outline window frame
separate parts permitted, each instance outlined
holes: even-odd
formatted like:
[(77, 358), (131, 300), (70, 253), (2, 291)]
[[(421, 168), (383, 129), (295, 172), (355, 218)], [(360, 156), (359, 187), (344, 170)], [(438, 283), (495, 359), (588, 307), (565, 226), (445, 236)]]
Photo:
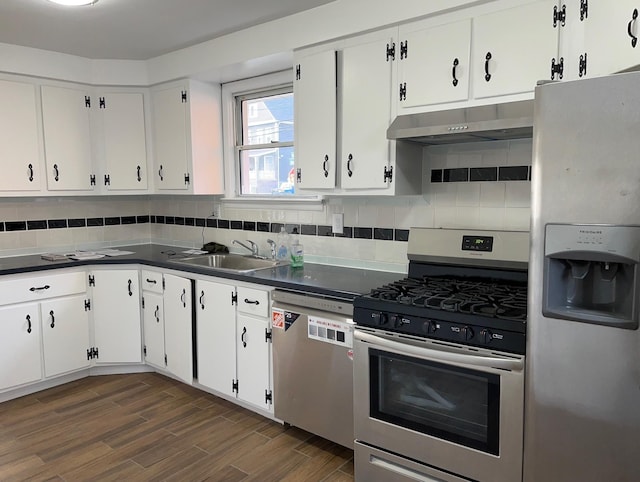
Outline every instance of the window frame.
[[(293, 92), (293, 69), (288, 70), (228, 83), (222, 85), (223, 129), (223, 145), (225, 172), (225, 195), (222, 201), (227, 202), (264, 207), (265, 204), (277, 204), (294, 209), (308, 209), (315, 210), (322, 209), (323, 196), (296, 193), (292, 194), (241, 194), (240, 155), (243, 150), (274, 147), (273, 143), (241, 146), (242, 128), (241, 101), (273, 94)], [(295, 133), (294, 142), (278, 143), (278, 147), (295, 147)]]

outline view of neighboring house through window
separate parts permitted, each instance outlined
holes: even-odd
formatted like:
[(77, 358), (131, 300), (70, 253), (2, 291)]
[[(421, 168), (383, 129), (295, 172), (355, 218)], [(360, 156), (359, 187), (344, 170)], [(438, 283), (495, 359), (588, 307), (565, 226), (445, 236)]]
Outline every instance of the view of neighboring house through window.
[(290, 195), (294, 193), (294, 152), (293, 95), (291, 87), (282, 89), (263, 91), (236, 97), (237, 126), (236, 133), (236, 147), (240, 178), (240, 194), (245, 195)]

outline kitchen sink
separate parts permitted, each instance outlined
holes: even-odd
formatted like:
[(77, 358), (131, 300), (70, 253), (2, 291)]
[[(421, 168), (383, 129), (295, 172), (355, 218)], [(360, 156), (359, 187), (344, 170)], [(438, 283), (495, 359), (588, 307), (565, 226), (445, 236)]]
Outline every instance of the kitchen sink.
[(252, 256), (248, 256), (236, 254), (209, 254), (177, 259), (173, 259), (170, 261), (194, 266), (205, 267), (221, 270), (231, 271), (239, 273), (244, 273), (281, 266), (287, 264), (286, 262)]

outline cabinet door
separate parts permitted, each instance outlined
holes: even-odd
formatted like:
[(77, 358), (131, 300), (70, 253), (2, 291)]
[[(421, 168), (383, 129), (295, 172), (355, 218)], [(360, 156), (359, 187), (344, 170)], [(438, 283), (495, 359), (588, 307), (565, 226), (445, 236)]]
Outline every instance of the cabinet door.
[(143, 95), (139, 93), (105, 93), (104, 98), (104, 108), (100, 109), (103, 119), (105, 167), (108, 178), (107, 190), (147, 190), (147, 162)]
[(94, 326), (94, 346), (98, 349), (99, 355), (97, 362), (102, 363), (136, 363), (141, 362), (141, 349), (140, 298), (138, 276), (138, 270), (115, 270), (111, 271), (96, 271), (92, 273), (96, 284), (92, 289), (92, 306)]
[(0, 111), (0, 166), (2, 174), (0, 178), (0, 191), (36, 191), (40, 189), (40, 153), (38, 135), (38, 125), (35, 86), (31, 84), (1, 80), (0, 85), (0, 105), (4, 107)]
[(87, 351), (90, 347), (89, 332), (89, 315), (85, 308), (86, 295), (78, 295), (45, 301), (41, 303), (41, 314), (44, 352), (44, 366), (45, 376), (49, 377), (88, 367), (90, 363), (87, 356)]
[(166, 368), (174, 375), (187, 383), (191, 383), (193, 376), (192, 329), (192, 299), (191, 280), (171, 275), (164, 275), (165, 285), (164, 300), (164, 320), (165, 340)]
[(538, 80), (551, 79), (551, 59), (557, 58), (558, 46), (558, 30), (553, 28), (553, 7), (557, 5), (556, 1), (545, 0), (478, 17), (473, 20), (473, 60), (472, 64), (473, 96), (477, 98), (533, 92)]
[(144, 301), (143, 308), (144, 344), (145, 361), (150, 364), (159, 367), (165, 367), (165, 347), (163, 298), (161, 294), (144, 292), (143, 297)]
[(231, 385), (236, 378), (236, 345), (235, 341), (236, 327), (235, 318), (237, 313), (231, 299), (236, 290), (234, 286), (208, 281), (196, 280), (197, 355), (198, 365), (198, 382), (205, 386), (228, 395), (235, 396)]
[(321, 189), (334, 188), (336, 182), (336, 54), (334, 50), (303, 57), (295, 67), (294, 87), (295, 149), (296, 186), (301, 189)]
[(249, 316), (238, 313), (236, 338), (237, 342), (237, 364), (238, 398), (267, 410), (271, 410), (271, 404), (266, 401), (266, 392), (270, 390), (270, 373), (271, 367), (270, 352), (270, 343), (266, 338), (266, 331), (268, 327), (268, 320)]
[(636, 40), (640, 35), (640, 19), (638, 13), (640, 9), (640, 0), (616, 0), (615, 2), (602, 0), (588, 0), (588, 15), (583, 19), (585, 40), (584, 52), (587, 56), (587, 66), (586, 75), (591, 77), (615, 73), (636, 66), (640, 63), (640, 46)]
[(399, 39), (406, 49), (406, 56), (402, 55), (400, 45), (396, 46), (400, 84), (406, 90), (403, 96), (399, 98), (399, 108), (406, 108), (467, 100), (469, 95), (470, 50), (471, 40), (471, 20), (467, 19), (458, 22), (405, 33), (401, 26)]
[(390, 157), (389, 142), (386, 137), (386, 131), (390, 123), (391, 109), (391, 87), (392, 63), (386, 59), (386, 49), (391, 39), (345, 48), (342, 54), (341, 85), (341, 117), (342, 121), (340, 159), (341, 172), (340, 179), (340, 186), (347, 189), (382, 188), (388, 187), (383, 170), (389, 165)]
[(152, 98), (154, 137), (154, 148), (157, 189), (187, 190), (188, 185), (185, 181), (185, 175), (189, 173), (188, 164), (188, 157), (187, 104), (188, 98), (185, 88), (178, 86), (152, 92)]
[(88, 92), (79, 89), (48, 86), (42, 86), (41, 91), (46, 165), (47, 169), (47, 185), (49, 190), (91, 190), (92, 162), (89, 107), (90, 99)]
[(41, 335), (38, 303), (0, 308), (0, 328), (2, 332), (0, 339), (0, 390), (36, 381), (42, 379), (41, 356)]

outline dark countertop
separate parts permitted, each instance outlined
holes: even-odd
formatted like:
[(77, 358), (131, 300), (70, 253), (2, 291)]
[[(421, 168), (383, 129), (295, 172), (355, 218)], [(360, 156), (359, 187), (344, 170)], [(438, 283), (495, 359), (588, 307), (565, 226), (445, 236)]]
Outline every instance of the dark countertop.
[(0, 258), (0, 275), (4, 275), (80, 266), (93, 266), (127, 264), (139, 264), (151, 267), (171, 269), (186, 272), (265, 285), (312, 294), (351, 300), (359, 295), (368, 293), (372, 289), (403, 278), (405, 274), (307, 263), (301, 268), (292, 269), (288, 266), (257, 270), (249, 273), (237, 273), (177, 263), (176, 259), (188, 256), (180, 253), (188, 248), (154, 244), (118, 246), (117, 249), (135, 252), (130, 255), (87, 260), (73, 260), (49, 261), (41, 259), (41, 254)]

